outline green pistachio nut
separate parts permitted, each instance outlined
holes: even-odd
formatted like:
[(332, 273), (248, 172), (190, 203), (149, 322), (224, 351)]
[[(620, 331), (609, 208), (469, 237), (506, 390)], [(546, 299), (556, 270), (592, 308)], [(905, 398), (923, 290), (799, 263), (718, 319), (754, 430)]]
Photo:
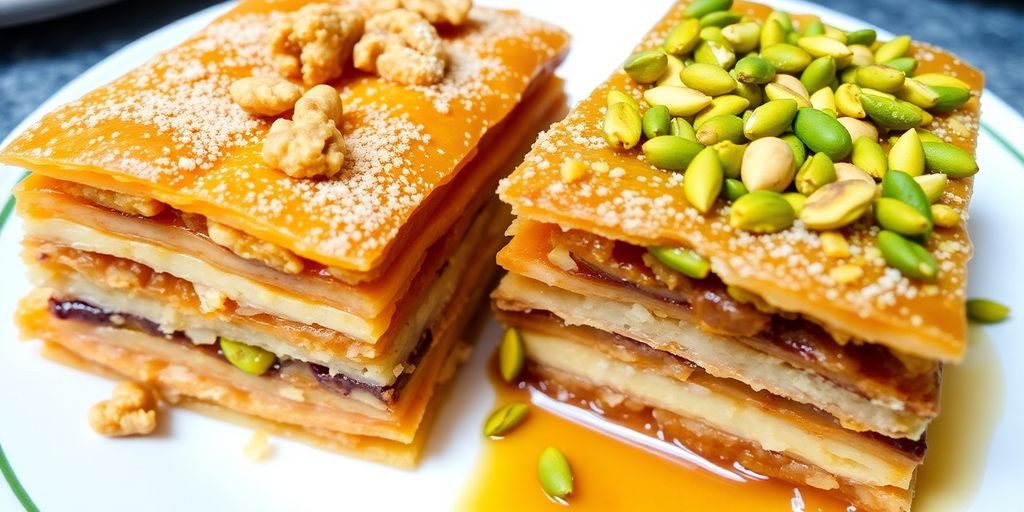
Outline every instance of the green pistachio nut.
[(619, 150), (627, 150), (632, 148), (639, 142), (642, 130), (640, 113), (626, 102), (620, 102), (607, 107), (602, 127), (605, 139), (611, 148)]
[(773, 10), (766, 19), (766, 23), (769, 22), (774, 21), (782, 27), (784, 31), (789, 32), (794, 31), (794, 24), (789, 14), (783, 11)]
[(957, 78), (940, 73), (925, 73), (914, 76), (915, 79), (924, 84), (934, 87), (950, 87), (970, 90), (971, 88), (969, 84)]
[(849, 44), (847, 34), (843, 31), (831, 25), (826, 24), (824, 27), (824, 35), (835, 40), (840, 42), (844, 44)]
[(521, 402), (516, 402), (506, 405), (496, 410), (489, 416), (484, 425), (483, 432), (486, 437), (495, 438), (501, 438), (518, 426), (524, 421), (529, 411), (529, 407), (527, 403)]
[(788, 192), (781, 195), (788, 202), (793, 209), (797, 219), (799, 217), (807, 200), (807, 196), (797, 192)]
[(681, 72), (680, 77), (684, 85), (691, 88), (702, 92), (710, 96), (719, 96), (727, 94), (733, 91), (736, 87), (736, 82), (728, 72), (719, 66), (697, 62), (688, 66)]
[(733, 228), (756, 233), (774, 233), (790, 228), (797, 217), (793, 208), (783, 195), (776, 192), (765, 190), (757, 190), (744, 195), (733, 202), (731, 206), (729, 222)]
[(740, 53), (746, 53), (754, 50), (758, 47), (761, 33), (761, 26), (756, 22), (742, 22), (728, 25), (722, 28), (722, 36), (732, 47), (735, 52)]
[(977, 162), (971, 154), (955, 145), (943, 142), (926, 142), (921, 144), (924, 152), (925, 166), (930, 171), (944, 174), (952, 178), (962, 178), (971, 176), (977, 173), (979, 169)]
[(744, 123), (740, 118), (734, 115), (720, 115), (704, 121), (697, 130), (697, 141), (707, 146), (713, 145), (723, 141), (730, 141), (737, 144), (742, 144), (745, 140), (743, 129)]
[(562, 452), (553, 447), (548, 447), (541, 454), (538, 460), (538, 478), (545, 493), (550, 497), (564, 499), (573, 492), (573, 473), (568, 460)]
[(876, 64), (858, 68), (856, 79), (857, 83), (860, 87), (873, 89), (887, 93), (895, 93), (904, 83), (905, 79), (905, 75), (902, 71), (882, 65)]
[(781, 136), (780, 139), (787, 143), (790, 147), (793, 153), (795, 168), (799, 169), (806, 160), (807, 154), (807, 149), (803, 142), (794, 133), (788, 133)]
[(834, 163), (835, 171), (836, 181), (859, 180), (875, 185), (875, 179), (864, 170), (851, 163), (844, 162)]
[(854, 165), (868, 173), (872, 177), (876, 179), (882, 179), (888, 170), (888, 157), (877, 140), (865, 137), (861, 137), (854, 141), (853, 149), (851, 155), (851, 161)]
[(836, 60), (829, 56), (815, 58), (805, 69), (800, 76), (800, 80), (809, 93), (813, 93), (825, 88), (829, 87), (836, 77)]
[(667, 69), (667, 56), (664, 52), (657, 50), (649, 50), (640, 52), (632, 56), (624, 63), (623, 68), (630, 77), (638, 83), (644, 84), (653, 83), (663, 75)]
[(606, 98), (606, 106), (610, 106), (616, 103), (624, 102), (632, 106), (635, 110), (639, 111), (639, 103), (630, 95), (620, 90), (612, 89), (608, 91)]
[(659, 105), (650, 108), (642, 115), (642, 129), (644, 136), (648, 139), (663, 135), (669, 135), (669, 124), (672, 118), (666, 106)]
[(673, 55), (667, 55), (667, 67), (666, 71), (655, 83), (656, 86), (664, 86), (668, 85), (673, 86), (683, 86), (680, 76), (681, 71), (685, 68), (685, 64), (683, 60)]
[[(921, 186), (907, 173), (898, 170), (890, 169), (882, 179), (882, 196), (898, 200), (910, 206), (931, 222), (931, 206), (927, 196)], [(931, 232), (930, 227), (922, 234), (925, 240), (930, 236)]]
[[(809, 97), (800, 93), (803, 89), (802, 83), (800, 86), (800, 91), (794, 90), (787, 86), (777, 82), (773, 82), (766, 85), (764, 90), (765, 94), (769, 100), (774, 100), (789, 99), (795, 101), (799, 108), (807, 108), (811, 107)], [(776, 79), (781, 76), (787, 76), (793, 78), (789, 75), (777, 75)]]
[(932, 221), (907, 204), (893, 198), (883, 197), (876, 201), (874, 212), (879, 225), (886, 229), (905, 236), (914, 236), (923, 234), (932, 228)]
[(749, 193), (747, 189), (739, 179), (728, 178), (723, 181), (722, 197), (728, 201), (731, 202)]
[(725, 43), (712, 40), (706, 40), (698, 45), (694, 53), (694, 60), (699, 63), (714, 65), (727, 70), (732, 68), (736, 61), (736, 56), (733, 50)]
[(801, 38), (801, 34), (796, 31), (792, 31), (787, 33), (785, 43), (795, 46), (797, 45), (797, 41)]
[(717, 152), (722, 165), (725, 176), (730, 179), (738, 179), (741, 174), (741, 169), (743, 156), (748, 144), (736, 144), (730, 141), (722, 141), (713, 146)]
[(909, 57), (902, 57), (890, 60), (883, 63), (884, 65), (901, 71), (908, 77), (914, 76), (913, 75), (917, 69), (918, 63), (916, 59)]
[(705, 15), (700, 18), (700, 23), (702, 27), (707, 27), (711, 26), (721, 28), (740, 22), (742, 19), (742, 15), (738, 13), (727, 11), (717, 11)]
[(909, 240), (894, 232), (882, 229), (877, 236), (878, 247), (888, 265), (898, 270), (905, 276), (913, 279), (926, 280), (934, 280), (938, 274), (938, 265), (933, 256), (922, 246)]
[(972, 298), (966, 301), (966, 306), (967, 316), (973, 321), (985, 323), (996, 323), (1005, 320), (1009, 315), (1011, 311), (1009, 307), (991, 300), (978, 298)]
[(933, 204), (931, 207), (932, 218), (935, 226), (946, 228), (957, 227), (960, 223), (960, 214), (953, 208), (944, 204)]
[(711, 97), (697, 90), (682, 86), (657, 86), (644, 91), (645, 102), (652, 106), (661, 105), (667, 107), (671, 115), (678, 117), (687, 117), (695, 114), (710, 104), (712, 100)]
[(761, 87), (757, 84), (737, 82), (737, 86), (734, 94), (747, 100), (748, 104), (748, 108), (755, 108), (763, 103), (764, 100)]
[(849, 65), (852, 60), (853, 54), (847, 45), (843, 43), (824, 35), (818, 35), (816, 36), (805, 36), (798, 39), (797, 45), (813, 57), (816, 58), (827, 56), (832, 57), (836, 64), (837, 68), (844, 68)]
[(807, 160), (797, 173), (795, 180), (796, 189), (801, 193), (809, 196), (818, 189), (825, 185), (836, 181), (836, 175), (835, 166), (832, 161), (825, 153), (817, 153)]
[(708, 106), (696, 114), (693, 121), (693, 126), (698, 129), (708, 120), (715, 117), (723, 115), (737, 116), (743, 113), (749, 105), (749, 101), (742, 97), (737, 95), (724, 95), (714, 98)]
[(904, 35), (895, 38), (879, 46), (875, 52), (875, 58), (876, 62), (884, 62), (903, 57), (908, 53), (912, 42), (911, 36)]
[(788, 131), (798, 110), (797, 102), (792, 99), (780, 99), (770, 101), (756, 108), (744, 124), (743, 133), (749, 140), (755, 140), (764, 137), (776, 137)]
[(710, 271), (710, 262), (695, 252), (689, 249), (678, 247), (656, 247), (648, 247), (648, 252), (663, 264), (676, 271), (688, 277), (696, 279), (702, 279), (706, 278)]
[(851, 152), (853, 143), (849, 133), (836, 119), (823, 112), (810, 108), (799, 109), (793, 123), (793, 131), (809, 149), (815, 152), (821, 152), (826, 154), (834, 161), (842, 160)]
[(780, 43), (765, 47), (762, 47), (760, 57), (767, 61), (775, 68), (777, 72), (790, 73), (800, 73), (809, 65), (812, 60), (812, 56), (806, 51), (799, 47), (784, 43)]
[(728, 42), (722, 35), (722, 30), (720, 27), (708, 26), (702, 28), (700, 32), (700, 38), (704, 41), (714, 41), (731, 48), (731, 46)]
[(741, 180), (750, 191), (765, 190), (780, 192), (789, 187), (793, 180), (796, 171), (793, 152), (789, 144), (779, 138), (773, 137), (763, 137), (752, 141), (745, 150), (741, 167)]
[(835, 100), (835, 96), (833, 91), (829, 86), (824, 86), (811, 94), (810, 101), (812, 108), (824, 111), (830, 111), (838, 114), (838, 109)]
[(776, 20), (768, 19), (762, 29), (761, 28), (759, 45), (762, 49), (776, 44), (781, 44), (786, 42), (787, 30)]
[(889, 169), (900, 170), (912, 176), (918, 176), (923, 174), (925, 169), (925, 156), (921, 141), (915, 129), (910, 129), (900, 136), (890, 149), (888, 156), (888, 165)]
[(716, 150), (711, 147), (706, 147), (693, 159), (685, 172), (683, 186), (684, 196), (691, 205), (703, 214), (710, 211), (721, 191), (723, 184), (724, 172)]
[[(856, 68), (875, 64), (874, 57), (874, 53), (867, 46), (856, 44), (851, 44), (849, 47), (852, 53), (850, 65), (847, 70), (853, 69), (855, 74)], [(855, 75), (853, 78), (855, 82)]]
[(672, 29), (667, 36), (664, 42), (663, 47), (667, 53), (676, 56), (681, 56), (692, 52), (700, 41), (700, 34), (701, 26), (698, 19), (686, 19), (681, 22)]
[(911, 78), (907, 78), (904, 83), (896, 93), (896, 97), (923, 109), (928, 109), (933, 107), (938, 103), (939, 95), (934, 89)]
[(932, 173), (914, 177), (913, 178), (923, 190), (929, 203), (934, 203), (940, 199), (948, 183), (948, 176), (941, 173)]
[(858, 97), (866, 114), (880, 127), (891, 130), (906, 130), (922, 125), (923, 117), (917, 108), (908, 103), (895, 100), (862, 92)]
[(825, 26), (818, 16), (812, 16), (809, 20), (804, 23), (802, 34), (804, 36), (823, 36), (826, 32)]
[(693, 159), (704, 147), (698, 143), (679, 136), (667, 135), (650, 139), (642, 145), (642, 150), (648, 163), (667, 170), (680, 172), (684, 171)]
[(927, 142), (944, 142), (944, 140), (933, 132), (923, 129), (918, 128), (917, 131), (920, 139), (922, 143)]
[(277, 360), (276, 356), (272, 353), (262, 348), (228, 339), (220, 336), (219, 341), (220, 349), (224, 356), (232, 365), (246, 373), (253, 375), (261, 375), (267, 372)]
[(733, 4), (732, 0), (693, 0), (685, 9), (684, 14), (689, 18), (700, 18), (714, 12), (721, 11), (726, 11), (730, 10)]
[(877, 142), (879, 135), (877, 129), (872, 123), (850, 117), (841, 117), (836, 120), (847, 130), (851, 138), (855, 143), (860, 137), (866, 137)]
[(800, 218), (809, 230), (825, 230), (838, 229), (852, 223), (862, 216), (874, 200), (876, 188), (874, 184), (858, 180), (836, 181), (823, 186), (810, 195), (801, 213)]
[(513, 382), (520, 375), (525, 363), (525, 347), (521, 336), (517, 329), (509, 327), (505, 331), (499, 346), (498, 360), (499, 366), (499, 372), (502, 378), (506, 382)]
[(739, 60), (734, 67), (735, 76), (737, 81), (747, 84), (765, 84), (770, 82), (775, 76), (776, 70), (767, 60), (755, 55), (749, 55)]
[(671, 118), (669, 125), (669, 135), (677, 136), (691, 141), (696, 142), (696, 133), (693, 127), (686, 119), (679, 117)]
[(877, 35), (876, 31), (872, 29), (863, 29), (851, 32), (846, 34), (846, 45), (857, 45), (870, 46), (875, 42)]
[(859, 67), (849, 66), (841, 71), (839, 74), (838, 81), (841, 84), (856, 84), (856, 78)]
[(950, 112), (962, 106), (971, 99), (972, 95), (970, 90), (961, 88), (941, 86), (929, 86), (937, 95), (936, 103), (929, 110), (939, 113), (945, 113)]
[(835, 92), (835, 97), (837, 112), (843, 116), (859, 119), (864, 119), (867, 115), (860, 100), (860, 88), (854, 84), (843, 84), (838, 86)]

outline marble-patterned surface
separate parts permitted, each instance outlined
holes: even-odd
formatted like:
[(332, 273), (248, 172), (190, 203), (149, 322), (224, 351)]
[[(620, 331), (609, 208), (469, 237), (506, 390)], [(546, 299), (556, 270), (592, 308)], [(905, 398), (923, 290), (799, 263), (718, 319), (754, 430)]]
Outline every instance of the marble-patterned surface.
[[(56, 20), (0, 30), (0, 140), (4, 137), (27, 115), (60, 87), (98, 61), (130, 42), (170, 22), (215, 3), (220, 0), (176, 0), (172, 2), (156, 2), (148, 0), (126, 0), (113, 6), (101, 8)], [(984, 69), (988, 76), (989, 87), (1019, 111), (1024, 111), (1024, 94), (1020, 89), (1024, 82), (1024, 37), (1024, 3), (1017, 0), (837, 0), (816, 0), (821, 4), (872, 23), (896, 33), (906, 33), (948, 49)]]

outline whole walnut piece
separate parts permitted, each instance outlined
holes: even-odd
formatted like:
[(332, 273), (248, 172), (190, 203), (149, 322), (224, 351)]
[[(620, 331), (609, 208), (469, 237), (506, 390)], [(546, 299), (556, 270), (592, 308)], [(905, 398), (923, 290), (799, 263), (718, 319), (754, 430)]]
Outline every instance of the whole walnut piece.
[(94, 431), (105, 436), (114, 437), (136, 435), (145, 435), (153, 432), (156, 426), (156, 400), (152, 392), (138, 383), (128, 381), (120, 383), (114, 388), (111, 399), (97, 403), (89, 410), (89, 422)]
[(356, 44), (353, 55), (355, 68), (379, 74), (382, 78), (402, 84), (411, 85), (425, 85), (436, 84), (443, 79), (447, 62), (441, 39), (433, 25), (421, 15), (405, 9), (398, 9), (374, 15), (366, 24), (366, 32), (360, 41)]
[(292, 120), (280, 119), (274, 122), (263, 145), (262, 154), (264, 161), (270, 166), (296, 178), (331, 177), (339, 171), (344, 161), (344, 141), (337, 127), (341, 120), (343, 108), (339, 94), (333, 87), (321, 84), (309, 90), (296, 102)]
[(468, 18), (469, 12), (472, 6), (472, 0), (380, 0), (373, 3), (372, 9), (375, 13), (384, 12), (402, 8), (417, 13), (433, 24), (446, 24), (454, 26), (462, 25)]
[(324, 83), (340, 76), (356, 42), (363, 35), (364, 19), (359, 12), (336, 5), (319, 3), (307, 5), (292, 13), (272, 28), (270, 41), (272, 57), (277, 70), (282, 76), (298, 78), (309, 85)]
[(296, 102), (302, 95), (303, 88), (283, 78), (266, 76), (268, 77), (248, 77), (237, 80), (230, 85), (229, 92), (234, 102), (239, 105), (246, 111), (252, 114), (263, 116), (277, 116), (293, 108)]

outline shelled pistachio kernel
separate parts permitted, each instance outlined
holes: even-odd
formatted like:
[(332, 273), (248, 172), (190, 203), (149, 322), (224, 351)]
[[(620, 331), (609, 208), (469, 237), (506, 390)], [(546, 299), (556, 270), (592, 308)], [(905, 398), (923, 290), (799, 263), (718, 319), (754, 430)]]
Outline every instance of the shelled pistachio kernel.
[(857, 180), (847, 180), (827, 184), (810, 195), (801, 213), (800, 218), (809, 229), (818, 230), (829, 230), (841, 228), (855, 221), (862, 216), (874, 199), (876, 187), (863, 181)]
[(639, 103), (630, 95), (618, 89), (610, 89), (606, 95), (606, 106), (610, 106), (616, 103), (624, 102), (631, 106), (639, 112)]
[(914, 177), (913, 178), (923, 190), (929, 203), (935, 203), (942, 195), (948, 183), (948, 176), (941, 173), (933, 173)]
[(706, 146), (711, 146), (723, 141), (729, 141), (737, 144), (742, 143), (746, 140), (743, 134), (743, 122), (740, 118), (733, 115), (720, 115), (707, 120), (702, 123), (696, 134), (698, 142)]
[(798, 110), (793, 123), (793, 131), (809, 149), (815, 152), (822, 152), (826, 154), (834, 161), (840, 161), (846, 158), (852, 150), (852, 140), (848, 131), (834, 118), (823, 112), (810, 108), (805, 108)]
[(897, 58), (904, 57), (909, 51), (912, 41), (911, 37), (907, 35), (903, 35), (895, 38), (879, 46), (875, 53), (875, 58), (876, 62), (886, 62)]
[(680, 72), (685, 68), (685, 64), (680, 58), (673, 55), (667, 55), (667, 71), (656, 81), (654, 85), (659, 86), (683, 86), (679, 76)]
[(836, 181), (836, 177), (835, 166), (832, 161), (825, 153), (817, 153), (807, 160), (797, 173), (795, 179), (795, 185), (797, 190), (801, 193), (809, 196), (815, 191), (825, 185)]
[(623, 66), (624, 71), (635, 81), (642, 84), (653, 83), (663, 75), (667, 68), (667, 56), (664, 52), (657, 50), (650, 50), (637, 53), (628, 59)]
[(685, 118), (678, 117), (674, 117), (670, 120), (669, 127), (669, 135), (677, 136), (692, 141), (696, 142), (696, 133), (692, 126)]
[(670, 134), (670, 124), (672, 117), (667, 108), (661, 105), (652, 107), (646, 110), (642, 117), (642, 132), (647, 139)]
[(800, 80), (803, 85), (809, 93), (814, 93), (820, 90), (827, 90), (832, 91), (829, 87), (836, 77), (836, 62), (831, 56), (824, 56), (817, 58), (811, 62), (805, 70), (801, 73)]
[(836, 181), (858, 180), (866, 182), (871, 184), (875, 184), (875, 179), (868, 173), (864, 170), (851, 163), (841, 162), (834, 164), (835, 169)]
[(888, 168), (902, 171), (912, 176), (918, 176), (923, 174), (925, 169), (925, 156), (921, 141), (915, 129), (910, 129), (900, 136), (890, 149), (888, 156)]
[[(849, 47), (853, 55), (851, 59), (850, 65), (846, 70), (854, 70), (857, 68), (870, 65), (875, 64), (874, 55), (870, 48), (866, 46), (858, 44), (850, 44)], [(855, 80), (855, 71), (852, 71), (853, 75), (852, 76)]]
[(859, 98), (865, 112), (879, 127), (891, 130), (906, 130), (917, 127), (923, 124), (924, 118), (920, 109), (908, 103), (864, 92), (863, 88)]
[(792, 148), (784, 141), (775, 137), (763, 137), (750, 142), (744, 154), (741, 169), (741, 180), (750, 191), (767, 190), (778, 192), (785, 190), (792, 182), (796, 171)]
[(876, 64), (858, 68), (856, 77), (857, 83), (860, 87), (872, 89), (887, 93), (894, 93), (902, 87), (905, 81), (905, 75), (902, 71), (883, 65)]
[(843, 116), (836, 120), (846, 129), (854, 143), (861, 137), (865, 137), (873, 141), (877, 141), (879, 136), (877, 128), (872, 124), (855, 118)]
[(682, 21), (672, 29), (666, 37), (663, 47), (667, 53), (677, 56), (685, 55), (692, 52), (700, 41), (700, 34), (701, 26), (699, 20), (694, 18), (690, 18)]
[(881, 197), (876, 201), (874, 212), (879, 225), (883, 228), (905, 236), (916, 236), (924, 233), (932, 228), (932, 221), (909, 205), (893, 198)]
[(553, 447), (548, 447), (541, 454), (538, 460), (538, 477), (545, 493), (554, 498), (565, 498), (573, 492), (573, 474), (568, 460), (562, 452)]
[(972, 298), (967, 300), (966, 305), (967, 316), (972, 320), (985, 323), (994, 323), (1003, 321), (1008, 317), (1011, 311), (1009, 307), (991, 300), (978, 298)]
[(649, 247), (648, 252), (663, 264), (676, 271), (688, 277), (696, 279), (702, 279), (706, 278), (710, 271), (710, 262), (692, 250), (679, 247)]
[(501, 407), (496, 410), (489, 416), (484, 425), (483, 432), (486, 437), (495, 438), (499, 438), (504, 436), (522, 423), (528, 414), (529, 410), (528, 404), (523, 402), (514, 402)]
[(835, 91), (835, 98), (837, 111), (840, 115), (857, 119), (864, 119), (867, 115), (861, 102), (860, 97), (861, 92), (859, 87), (854, 84), (840, 84)]
[(918, 62), (916, 59), (909, 57), (900, 57), (882, 63), (882, 64), (901, 71), (909, 78), (914, 74), (918, 66)]
[(797, 218), (799, 218), (808, 197), (798, 192), (787, 192), (781, 195), (790, 205), (792, 207)]
[(775, 68), (766, 60), (756, 55), (748, 55), (738, 61), (734, 67), (737, 82), (749, 84), (765, 84), (770, 82), (775, 76)]
[(274, 354), (262, 348), (255, 346), (246, 344), (226, 338), (220, 336), (219, 341), (220, 350), (228, 361), (237, 368), (251, 375), (262, 375), (271, 368), (277, 359)]
[(736, 23), (723, 27), (722, 31), (722, 35), (730, 44), (737, 53), (744, 53), (752, 51), (756, 49), (759, 43), (761, 28), (760, 23), (752, 22), (742, 22)]
[(583, 177), (586, 171), (584, 164), (573, 158), (566, 158), (562, 163), (560, 167), (560, 174), (562, 182), (567, 183), (572, 183)]
[(730, 70), (736, 61), (736, 55), (732, 49), (726, 43), (713, 40), (706, 40), (699, 44), (694, 52), (693, 57), (696, 62), (715, 65)]
[(683, 189), (684, 195), (689, 203), (701, 213), (706, 213), (710, 211), (721, 191), (724, 175), (720, 160), (716, 150), (711, 147), (706, 147), (693, 159), (687, 168), (684, 176)]
[(721, 194), (723, 198), (730, 202), (735, 200), (750, 192), (738, 179), (728, 178), (723, 181), (723, 188)]
[(850, 246), (846, 239), (841, 233), (834, 231), (826, 231), (819, 235), (823, 251), (826, 256), (832, 258), (846, 258), (851, 256)]
[(797, 39), (797, 45), (815, 58), (827, 56), (832, 57), (840, 68), (848, 66), (852, 58), (852, 52), (847, 45), (827, 36), (805, 36)]
[(944, 174), (953, 178), (962, 178), (972, 176), (978, 172), (979, 168), (977, 162), (971, 154), (955, 145), (943, 142), (923, 142), (922, 146), (926, 168), (931, 171)]
[(853, 149), (851, 155), (851, 161), (854, 165), (868, 173), (872, 177), (876, 179), (881, 179), (888, 170), (888, 159), (886, 154), (876, 139), (871, 139), (867, 137), (859, 137), (854, 143)]
[(830, 87), (826, 86), (819, 89), (812, 94), (810, 98), (811, 106), (816, 109), (831, 113), (838, 117), (838, 110), (835, 101), (834, 91)]
[[(908, 173), (893, 169), (886, 173), (882, 180), (882, 196), (898, 200), (912, 207), (920, 214), (931, 220), (930, 202), (920, 185)], [(924, 234), (926, 239), (931, 231), (931, 225)]]
[(714, 98), (709, 105), (696, 114), (693, 119), (693, 127), (699, 129), (704, 122), (715, 117), (724, 115), (733, 116), (737, 116), (743, 113), (750, 104), (748, 100), (740, 96), (729, 94)]
[(733, 228), (756, 233), (775, 233), (789, 228), (796, 219), (796, 214), (790, 203), (779, 193), (766, 190), (757, 190), (742, 196), (733, 202), (730, 208), (730, 224)]
[(722, 11), (727, 11), (731, 8), (733, 4), (732, 0), (694, 0), (687, 5), (684, 14), (689, 18), (700, 18), (713, 12)]
[(612, 149), (627, 150), (632, 148), (639, 142), (642, 131), (641, 117), (637, 110), (627, 103), (621, 102), (607, 107), (602, 127), (603, 133), (606, 141)]
[(844, 264), (836, 267), (830, 270), (829, 273), (830, 277), (839, 284), (844, 284), (854, 282), (860, 279), (864, 275), (864, 271), (862, 267), (854, 264)]
[(660, 168), (672, 171), (684, 171), (695, 156), (704, 149), (702, 145), (694, 141), (686, 139), (680, 136), (668, 135), (650, 139), (642, 145), (642, 150), (648, 163)]
[(521, 336), (517, 329), (509, 327), (505, 331), (499, 347), (498, 359), (500, 375), (505, 382), (512, 382), (520, 375), (525, 363), (525, 347)]
[(744, 135), (752, 141), (763, 137), (776, 137), (788, 131), (799, 107), (794, 99), (784, 99), (772, 100), (754, 109), (744, 124)]
[(871, 46), (875, 41), (877, 36), (875, 30), (871, 29), (863, 29), (847, 33), (846, 45), (858, 45)]
[(740, 177), (743, 156), (748, 144), (736, 144), (730, 141), (722, 141), (713, 146), (717, 152), (723, 168), (724, 174), (727, 178), (736, 179)]
[(696, 62), (684, 68), (680, 75), (681, 80), (686, 86), (699, 91), (710, 96), (720, 96), (732, 92), (736, 87), (736, 82), (726, 70), (720, 67), (715, 65)]
[(925, 280), (931, 280), (938, 276), (938, 265), (933, 256), (923, 247), (891, 231), (881, 230), (877, 236), (878, 247), (888, 265), (898, 270), (904, 275), (911, 278)]
[(954, 227), (960, 224), (960, 214), (953, 208), (947, 205), (941, 204), (933, 204), (931, 207), (932, 218), (935, 226), (947, 228)]
[(711, 103), (711, 97), (699, 91), (687, 87), (675, 86), (657, 86), (644, 91), (644, 98), (650, 106), (664, 105), (674, 117), (688, 117), (697, 113)]
[(784, 43), (781, 43), (761, 48), (760, 56), (774, 67), (778, 72), (789, 73), (797, 73), (801, 72), (809, 65), (812, 60), (811, 55), (800, 47)]
[(765, 48), (773, 45), (786, 43), (787, 29), (775, 19), (768, 19), (761, 30), (759, 42), (760, 48)]
[(908, 77), (904, 81), (903, 85), (895, 92), (896, 96), (900, 99), (923, 109), (928, 109), (934, 107), (938, 102), (940, 98), (939, 94), (932, 88)]
[(787, 133), (780, 136), (780, 139), (787, 143), (793, 152), (794, 158), (794, 164), (797, 169), (802, 166), (806, 159), (807, 155), (807, 149), (803, 142), (794, 133)]

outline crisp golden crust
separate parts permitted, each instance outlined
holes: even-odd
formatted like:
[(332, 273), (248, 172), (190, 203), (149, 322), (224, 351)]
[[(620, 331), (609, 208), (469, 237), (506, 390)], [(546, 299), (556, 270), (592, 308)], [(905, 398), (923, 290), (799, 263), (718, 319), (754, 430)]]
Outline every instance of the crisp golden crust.
[[(682, 188), (682, 175), (663, 171), (643, 161), (639, 148), (619, 153), (608, 147), (599, 130), (608, 91), (614, 87), (640, 98), (638, 86), (620, 69), (575, 108), (567, 118), (542, 135), (522, 166), (498, 188), (502, 198), (513, 205), (516, 216), (570, 227), (643, 246), (662, 245), (691, 247), (711, 261), (712, 271), (727, 283), (751, 290), (779, 309), (807, 314), (828, 325), (904, 352), (946, 361), (960, 360), (966, 348), (966, 325), (963, 313), (967, 263), (972, 248), (964, 225), (937, 230), (928, 247), (939, 261), (940, 275), (936, 283), (913, 282), (885, 264), (874, 241), (878, 228), (859, 223), (844, 230), (852, 256), (832, 259), (822, 252), (820, 236), (797, 223), (792, 229), (773, 235), (752, 235), (729, 226), (727, 205), (703, 215), (687, 203)], [(967, 150), (975, 149), (979, 102), (972, 100), (965, 108), (926, 127)], [(938, 71), (964, 79), (979, 95), (982, 87), (981, 73), (941, 51), (920, 45), (911, 50), (921, 64), (921, 72)], [(952, 180), (941, 201), (959, 210), (966, 209), (973, 179)], [(658, 46), (670, 28), (680, 19), (684, 5), (680, 3), (641, 43), (640, 50)], [(863, 268), (863, 277), (847, 283), (838, 282), (829, 270), (852, 262)], [(566, 158), (574, 158), (587, 168), (585, 175), (568, 183), (562, 179), (560, 169)], [(770, 10), (765, 6), (742, 4), (733, 9), (763, 19)]]
[(266, 166), (259, 154), (271, 121), (252, 116), (230, 99), (229, 85), (241, 77), (274, 74), (265, 38), (276, 21), (307, 2), (247, 0), (188, 41), (129, 74), (48, 115), (0, 153), (0, 161), (70, 180), (131, 194), (149, 196), (183, 210), (202, 214), (323, 264), (364, 272), (384, 261), (401, 227), (438, 188), (451, 181), (466, 163), (484, 134), (509, 114), (536, 78), (554, 66), (566, 49), (567, 35), (554, 27), (512, 12), (475, 8), (462, 28), (446, 34), (444, 44), (450, 66), (442, 83), (427, 87), (401, 86), (361, 73), (347, 73), (333, 85), (341, 90), (346, 112), (340, 128), (348, 149), (340, 172), (331, 180), (296, 180)]

